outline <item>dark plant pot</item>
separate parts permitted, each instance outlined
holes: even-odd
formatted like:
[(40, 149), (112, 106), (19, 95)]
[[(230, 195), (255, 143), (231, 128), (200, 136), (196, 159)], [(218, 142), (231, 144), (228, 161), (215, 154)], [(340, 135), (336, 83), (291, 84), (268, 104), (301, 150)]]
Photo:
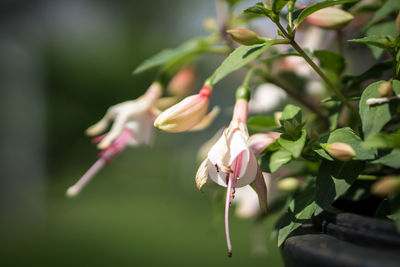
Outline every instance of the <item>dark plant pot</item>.
[(337, 210), (331, 209), (314, 218), (312, 224), (303, 226), (295, 231), (285, 242), (282, 247), (282, 252), (285, 264), (288, 267), (294, 266), (299, 267), (305, 266), (310, 267), (318, 266), (329, 267), (333, 266), (348, 267), (383, 267), (400, 266), (400, 235), (393, 222), (388, 220), (372, 218), (349, 213), (341, 212)]

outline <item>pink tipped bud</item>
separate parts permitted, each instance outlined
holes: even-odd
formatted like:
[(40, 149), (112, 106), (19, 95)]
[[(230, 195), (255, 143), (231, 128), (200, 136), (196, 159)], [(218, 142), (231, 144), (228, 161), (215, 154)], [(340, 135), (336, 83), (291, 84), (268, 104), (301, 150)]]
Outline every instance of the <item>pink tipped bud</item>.
[(177, 96), (182, 97), (186, 95), (194, 89), (195, 77), (195, 71), (193, 67), (184, 67), (176, 74), (170, 82), (168, 86), (168, 92), (173, 95)]
[(352, 158), (356, 156), (356, 152), (354, 151), (353, 147), (345, 143), (339, 142), (334, 142), (336, 143), (326, 144), (328, 145), (323, 145), (324, 149), (333, 157), (338, 160), (343, 161), (348, 161), (352, 160)]
[(274, 143), (275, 143), (276, 139), (278, 139), (281, 134), (282, 133), (273, 132), (269, 132), (271, 133), (258, 133), (250, 136), (249, 140), (248, 141), (248, 146), (251, 151), (256, 155), (258, 155), (266, 148), (270, 145)]
[(345, 27), (348, 23), (354, 19), (354, 18), (350, 13), (338, 8), (332, 7), (328, 7), (315, 12), (308, 16), (306, 20), (311, 24), (322, 28), (329, 29), (339, 29)]
[(278, 189), (284, 192), (292, 192), (296, 190), (299, 186), (299, 182), (297, 178), (293, 177), (286, 177), (288, 178), (284, 178), (278, 181), (277, 186)]
[(159, 115), (156, 119), (154, 123), (155, 127), (162, 131), (169, 132), (183, 132), (191, 129), (201, 122), (205, 115), (208, 109), (209, 102), (209, 98), (212, 92), (212, 88), (208, 86), (203, 86), (203, 87), (198, 94), (187, 97), (180, 102), (169, 108)]
[(400, 191), (400, 178), (398, 177), (392, 176), (388, 176), (383, 178), (378, 181), (372, 186), (371, 191), (373, 194), (378, 196), (383, 197), (394, 195)]
[(244, 45), (251, 45), (264, 43), (266, 41), (261, 38), (254, 32), (250, 30), (244, 29), (230, 29), (232, 30), (227, 30), (227, 33), (231, 35), (232, 39), (237, 42)]
[(380, 97), (389, 97), (393, 95), (393, 90), (391, 82), (390, 82), (384, 81), (386, 82), (381, 83), (378, 88), (378, 92)]

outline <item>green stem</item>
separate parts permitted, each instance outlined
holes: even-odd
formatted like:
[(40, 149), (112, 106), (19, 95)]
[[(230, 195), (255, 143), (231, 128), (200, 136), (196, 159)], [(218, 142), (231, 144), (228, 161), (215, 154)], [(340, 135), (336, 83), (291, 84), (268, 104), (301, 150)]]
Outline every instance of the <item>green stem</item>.
[(250, 81), (254, 73), (257, 68), (258, 67), (253, 67), (249, 69), (246, 75), (242, 85), (246, 87), (248, 87)]
[(291, 46), (301, 55), (314, 70), (320, 77), (337, 96), (354, 114), (359, 121), (361, 120), (361, 119), (358, 113), (350, 103), (344, 96), (329, 79), (326, 75), (312, 60), (297, 43), (285, 30), (282, 25), (278, 22), (277, 21), (277, 26), (281, 31), (290, 41)]
[(358, 176), (357, 179), (358, 180), (377, 180), (378, 178), (378, 176), (370, 175), (362, 175), (362, 174)]

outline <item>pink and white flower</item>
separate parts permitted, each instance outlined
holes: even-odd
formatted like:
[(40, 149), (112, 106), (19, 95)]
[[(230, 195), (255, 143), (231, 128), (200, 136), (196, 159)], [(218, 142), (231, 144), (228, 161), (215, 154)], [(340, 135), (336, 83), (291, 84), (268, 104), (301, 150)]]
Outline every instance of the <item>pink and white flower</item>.
[(267, 190), (261, 170), (258, 165), (255, 155), (250, 150), (247, 143), (249, 137), (246, 125), (248, 104), (247, 100), (239, 99), (236, 103), (233, 118), (228, 128), (226, 128), (222, 135), (208, 153), (208, 157), (201, 163), (196, 175), (196, 185), (201, 192), (203, 185), (208, 182), (208, 178), (219, 185), (227, 187), (225, 210), (225, 226), (228, 250), (228, 256), (232, 257), (232, 248), (230, 240), (229, 227), (229, 208), (234, 197), (236, 188), (251, 185), (258, 195), (261, 209), (266, 212), (267, 208), (266, 204)]

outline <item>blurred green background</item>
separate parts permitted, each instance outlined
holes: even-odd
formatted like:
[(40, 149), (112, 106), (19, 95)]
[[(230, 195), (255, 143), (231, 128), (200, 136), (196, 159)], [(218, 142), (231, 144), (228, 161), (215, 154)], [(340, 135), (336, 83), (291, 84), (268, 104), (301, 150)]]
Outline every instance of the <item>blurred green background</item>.
[[(156, 132), (153, 146), (127, 149), (102, 171), (76, 199), (65, 198), (65, 190), (77, 180), (96, 159), (97, 150), (83, 133), (86, 128), (101, 118), (109, 105), (140, 96), (151, 82), (155, 71), (132, 77), (131, 72), (144, 59), (164, 48), (176, 46), (183, 41), (197, 35), (204, 35), (202, 24), (206, 17), (215, 15), (215, 1), (176, 0), (166, 1), (107, 0), (31, 1), (3, 0), (0, 4), (0, 78), (1, 98), (0, 165), (2, 172), (0, 180), (0, 266), (7, 266), (226, 266), (263, 266), (282, 266), (279, 252), (270, 236), (276, 217), (259, 222), (252, 219), (240, 219), (231, 215), (231, 233), (235, 257), (227, 259), (222, 212), (224, 206), (214, 207), (212, 193), (200, 194), (194, 186), (194, 176), (198, 166), (196, 155), (198, 148), (218, 130), (229, 122), (229, 112), (224, 112), (206, 132), (174, 135)], [(218, 84), (211, 104), (222, 104), (224, 111), (234, 104), (233, 90), (241, 81), (233, 78)], [(198, 62), (200, 76), (199, 83), (213, 71), (221, 59), (209, 56)]]

